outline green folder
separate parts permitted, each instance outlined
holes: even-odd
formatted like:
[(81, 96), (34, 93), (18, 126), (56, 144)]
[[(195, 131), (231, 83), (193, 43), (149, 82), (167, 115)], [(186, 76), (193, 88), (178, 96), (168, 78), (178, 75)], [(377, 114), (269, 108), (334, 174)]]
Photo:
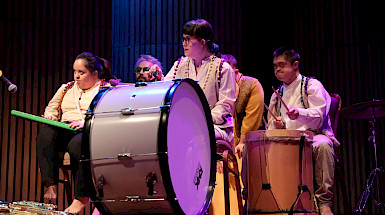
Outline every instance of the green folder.
[(79, 130), (79, 128), (78, 127), (74, 128), (69, 127), (69, 124), (68, 124), (61, 122), (44, 118), (44, 117), (37, 116), (19, 111), (15, 110), (12, 110), (11, 113), (12, 115), (34, 121), (39, 122), (50, 125), (66, 129), (74, 131)]

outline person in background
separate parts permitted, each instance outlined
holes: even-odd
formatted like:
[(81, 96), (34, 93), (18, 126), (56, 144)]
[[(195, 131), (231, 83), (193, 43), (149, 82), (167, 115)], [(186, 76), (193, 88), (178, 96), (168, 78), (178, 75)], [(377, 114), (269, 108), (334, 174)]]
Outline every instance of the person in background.
[[(111, 70), (109, 62), (90, 53), (85, 52), (78, 55), (73, 65), (74, 75), (74, 80), (62, 85), (50, 101), (45, 109), (43, 117), (61, 122), (68, 123), (70, 128), (83, 128), (84, 124), (85, 114), (91, 102), (102, 86), (110, 85), (109, 80), (113, 83), (118, 83), (114, 79)], [(82, 133), (52, 126), (45, 126), (38, 133), (36, 147), (37, 157), (41, 173), (42, 181), (45, 187), (44, 198), (49, 200), (57, 198), (58, 164), (57, 153), (61, 151), (68, 151), (71, 158), (71, 172), (74, 178), (74, 199), (71, 205), (64, 211), (74, 214), (78, 214), (89, 203), (89, 194), (86, 185), (82, 165), (80, 165)]]
[(231, 65), (235, 73), (236, 87), (236, 97), (234, 119), (234, 127), (235, 139), (234, 143), (235, 147), (235, 152), (239, 154), (240, 158), (242, 156), (243, 148), (245, 141), (245, 136), (247, 132), (251, 131), (258, 130), (261, 125), (264, 106), (264, 92), (262, 86), (258, 80), (252, 77), (246, 76), (239, 72), (237, 68), (237, 62), (235, 58), (231, 55), (227, 54), (222, 54), (221, 57), (222, 58)]
[(237, 153), (239, 158), (243, 158), (242, 161), (238, 158), (238, 164), (242, 164), (239, 168), (241, 171), (243, 186), (243, 195), (244, 199), (247, 199), (247, 162), (246, 157), (247, 153), (243, 153), (245, 142), (245, 135), (250, 131), (254, 131), (260, 128), (263, 115), (264, 105), (264, 92), (261, 84), (256, 78), (245, 76), (240, 72), (238, 68), (237, 61), (232, 55), (228, 54), (222, 54), (220, 57), (230, 64), (233, 69), (235, 73), (236, 87), (236, 99), (234, 113), (234, 139), (235, 153)]
[(334, 174), (334, 152), (333, 145), (340, 145), (334, 136), (329, 115), (331, 99), (321, 82), (313, 78), (306, 77), (300, 74), (300, 56), (297, 51), (289, 47), (279, 47), (273, 54), (273, 62), (274, 72), (277, 79), (284, 83), (277, 90), (284, 102), (288, 107), (288, 111), (282, 104), (275, 93), (271, 96), (269, 108), (277, 118), (277, 121), (269, 112), (268, 117), (269, 129), (311, 130), (314, 134), (313, 151), (314, 166), (315, 194), (320, 214), (325, 215), (333, 214), (331, 210), (333, 194)]
[(161, 64), (158, 59), (150, 55), (140, 55), (135, 65), (135, 69), (134, 69), (136, 77), (136, 82), (145, 82), (162, 81), (164, 78), (162, 71), (162, 67)]

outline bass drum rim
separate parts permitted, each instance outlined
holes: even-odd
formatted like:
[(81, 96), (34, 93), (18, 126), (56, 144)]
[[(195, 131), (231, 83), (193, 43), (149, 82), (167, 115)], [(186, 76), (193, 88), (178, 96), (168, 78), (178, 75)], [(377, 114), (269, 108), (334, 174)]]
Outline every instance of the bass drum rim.
[[(182, 82), (186, 82), (192, 87), (193, 87), (199, 98), (201, 102), (203, 110), (205, 114), (209, 136), (211, 153), (210, 176), (207, 194), (205, 203), (198, 214), (204, 214), (208, 209), (210, 204), (214, 189), (215, 178), (216, 174), (216, 145), (214, 129), (211, 113), (206, 97), (203, 92), (201, 88), (194, 80), (190, 79), (174, 79), (175, 84), (172, 86), (170, 88), (166, 94), (164, 101), (164, 107), (161, 112), (161, 115), (158, 132), (158, 152), (167, 152), (167, 132), (168, 123), (170, 106), (172, 101), (173, 95), (177, 88)], [(168, 195), (168, 199), (173, 208), (177, 214), (185, 214), (176, 199), (176, 195), (172, 185), (171, 176), (169, 168), (168, 158), (167, 153), (159, 153), (159, 161), (161, 168), (161, 172), (165, 189)], [(166, 143), (162, 145), (161, 143)]]

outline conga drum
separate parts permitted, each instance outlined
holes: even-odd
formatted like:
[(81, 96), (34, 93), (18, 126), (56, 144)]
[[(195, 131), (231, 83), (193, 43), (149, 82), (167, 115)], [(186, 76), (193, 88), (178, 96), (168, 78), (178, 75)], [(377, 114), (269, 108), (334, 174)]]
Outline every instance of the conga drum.
[(102, 90), (95, 97), (86, 116), (85, 130), (83, 136), (82, 149), (84, 156), (83, 162), (85, 167), (89, 166), (89, 183), (94, 191), (91, 198), (102, 214), (186, 214), (191, 215), (204, 214), (208, 208), (212, 197), (215, 182), (216, 164), (216, 157), (215, 136), (210, 109), (205, 96), (198, 84), (190, 79), (121, 85)]
[(248, 132), (246, 136), (247, 165), (248, 179), (248, 202), (247, 209), (249, 214), (262, 214), (309, 213), (313, 213), (314, 209), (313, 166), (312, 153), (313, 133), (309, 131), (287, 130), (261, 130)]

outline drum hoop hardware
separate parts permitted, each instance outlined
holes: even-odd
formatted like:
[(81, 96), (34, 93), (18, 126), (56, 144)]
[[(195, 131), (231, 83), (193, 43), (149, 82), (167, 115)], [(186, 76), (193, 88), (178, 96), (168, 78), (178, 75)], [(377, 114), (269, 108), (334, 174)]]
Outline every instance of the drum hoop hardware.
[[(251, 214), (286, 214), (290, 212), (289, 210), (270, 211), (268, 210), (248, 210), (248, 213)], [(314, 213), (314, 211), (310, 210), (294, 210), (293, 213)]]
[(135, 113), (135, 111), (139, 111), (155, 109), (161, 109), (166, 107), (170, 107), (170, 105), (168, 103), (167, 105), (155, 106), (154, 107), (138, 108), (132, 109), (134, 108), (126, 108), (119, 110), (114, 111), (96, 112), (92, 113), (90, 112), (86, 114), (100, 114), (117, 113), (121, 113), (123, 115), (134, 115)]
[(141, 154), (123, 153), (119, 154), (115, 157), (106, 157), (102, 158), (88, 159), (81, 159), (80, 162), (98, 161), (100, 160), (117, 159), (119, 160), (124, 159), (128, 159), (134, 157), (147, 156), (151, 156), (155, 155), (166, 154), (167, 156), (167, 152), (157, 152), (153, 153), (145, 153)]
[[(250, 138), (247, 140), (248, 142), (259, 141), (268, 141), (281, 140), (283, 138), (288, 139), (286, 140), (294, 141), (298, 142), (300, 139), (300, 137), (283, 136), (278, 136), (280, 137), (260, 137)], [(306, 137), (305, 142), (306, 143), (310, 143), (308, 142), (312, 143), (314, 141), (311, 139), (307, 139)]]
[[(126, 196), (126, 198), (124, 199), (109, 199), (103, 200), (89, 201), (92, 203), (107, 203), (120, 202), (137, 203), (142, 201), (146, 202), (155, 201), (168, 201), (167, 199), (163, 198), (142, 198), (139, 196)], [(177, 200), (176, 197), (175, 200)]]

